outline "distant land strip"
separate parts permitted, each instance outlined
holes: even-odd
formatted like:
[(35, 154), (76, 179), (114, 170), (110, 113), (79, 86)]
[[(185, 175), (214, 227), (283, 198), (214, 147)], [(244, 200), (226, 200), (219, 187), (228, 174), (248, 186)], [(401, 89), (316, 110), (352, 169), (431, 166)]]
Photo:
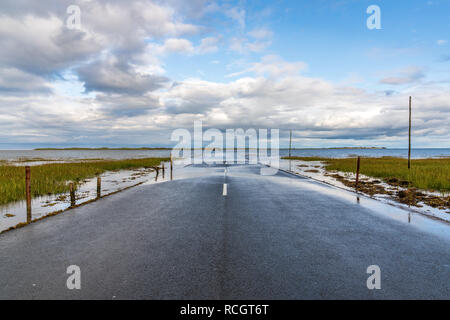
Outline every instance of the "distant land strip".
[[(162, 150), (183, 149), (181, 148), (157, 147), (134, 147), (136, 148), (128, 147), (113, 148), (105, 147), (94, 148), (82, 147), (72, 147), (68, 148), (36, 148), (33, 150)], [(327, 147), (322, 148), (292, 148), (292, 150), (317, 150), (338, 149), (388, 149), (385, 147)], [(290, 148), (278, 148), (283, 150), (287, 150)], [(246, 149), (244, 148), (235, 148), (233, 150), (241, 149)], [(214, 148), (218, 150), (222, 150), (221, 148)], [(234, 148), (225, 149), (224, 150), (230, 150)], [(210, 148), (202, 148), (205, 149), (212, 149)], [(198, 148), (191, 148), (194, 149), (200, 149)], [(253, 147), (248, 149), (254, 149)]]
[(70, 148), (36, 148), (33, 150), (170, 150), (173, 148), (157, 147), (150, 147), (130, 148), (124, 147), (118, 148), (110, 148), (106, 147), (96, 148), (89, 148), (81, 147), (83, 148), (76, 147), (72, 147)]

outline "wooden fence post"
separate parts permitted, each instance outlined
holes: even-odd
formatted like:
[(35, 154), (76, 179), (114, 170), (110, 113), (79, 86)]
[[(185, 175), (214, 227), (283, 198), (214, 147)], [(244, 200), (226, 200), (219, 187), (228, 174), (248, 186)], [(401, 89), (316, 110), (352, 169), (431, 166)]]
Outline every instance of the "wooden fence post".
[(75, 194), (74, 185), (75, 184), (71, 183), (69, 184), (70, 196), (71, 207), (74, 207), (76, 203), (75, 198)]
[(101, 196), (101, 178), (99, 175), (97, 178), (97, 198), (100, 198)]
[(357, 161), (356, 177), (355, 188), (357, 192), (358, 190), (359, 174), (360, 168), (360, 156), (358, 156)]
[(162, 165), (162, 176), (164, 180), (165, 172), (165, 166), (163, 162)]
[(27, 223), (30, 223), (32, 219), (31, 197), (31, 173), (30, 166), (26, 166), (25, 169), (26, 190), (26, 198), (27, 218)]

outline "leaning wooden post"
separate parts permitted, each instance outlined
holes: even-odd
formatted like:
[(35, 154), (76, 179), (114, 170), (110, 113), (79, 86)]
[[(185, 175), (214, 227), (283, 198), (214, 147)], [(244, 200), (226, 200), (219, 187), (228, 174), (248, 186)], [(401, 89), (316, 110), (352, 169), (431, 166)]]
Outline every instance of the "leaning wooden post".
[(97, 198), (100, 198), (101, 196), (101, 178), (99, 175), (97, 178)]
[(360, 156), (358, 156), (357, 161), (356, 177), (355, 188), (357, 192), (358, 190), (359, 174), (360, 168)]
[(157, 181), (159, 174), (159, 167), (155, 167), (156, 172), (155, 181)]
[(26, 193), (26, 198), (27, 218), (27, 223), (30, 223), (32, 219), (31, 199), (31, 171), (30, 166), (26, 166), (25, 169)]
[(412, 168), (411, 167), (411, 112), (412, 98), (410, 95), (409, 100), (409, 137), (408, 154), (408, 169)]
[(163, 162), (162, 165), (162, 176), (164, 180), (165, 172), (165, 167)]
[(170, 162), (170, 180), (173, 180), (173, 158), (171, 153)]
[(70, 196), (71, 207), (74, 207), (76, 202), (75, 201), (75, 194), (74, 185), (75, 184), (71, 183), (69, 184)]

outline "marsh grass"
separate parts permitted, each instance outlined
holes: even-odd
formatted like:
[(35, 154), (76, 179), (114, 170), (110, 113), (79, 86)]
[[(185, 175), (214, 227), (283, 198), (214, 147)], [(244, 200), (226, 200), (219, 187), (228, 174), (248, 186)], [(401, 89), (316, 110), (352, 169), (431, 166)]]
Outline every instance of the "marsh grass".
[[(50, 194), (56, 194), (68, 192), (69, 190), (68, 181), (74, 182), (77, 185), (84, 180), (94, 177), (107, 171), (113, 171), (142, 168), (157, 166), (164, 161), (169, 161), (169, 158), (144, 158), (142, 159), (112, 160), (108, 160), (88, 162), (60, 163), (45, 164), (31, 167), (31, 192), (33, 197)], [(25, 168), (20, 166), (4, 165), (0, 165), (0, 205), (11, 202), (25, 199)]]
[[(360, 173), (372, 177), (379, 178), (388, 183), (393, 184), (404, 181), (410, 181), (410, 186), (425, 190), (438, 191), (442, 193), (446, 193), (450, 192), (450, 158), (430, 159), (417, 159), (411, 161), (411, 171), (407, 167), (407, 159), (391, 157), (384, 157), (380, 158), (361, 158), (361, 162)], [(322, 161), (325, 165), (325, 169), (329, 171), (356, 172), (356, 158), (345, 158), (341, 159), (313, 157), (286, 157), (285, 159), (309, 161)]]

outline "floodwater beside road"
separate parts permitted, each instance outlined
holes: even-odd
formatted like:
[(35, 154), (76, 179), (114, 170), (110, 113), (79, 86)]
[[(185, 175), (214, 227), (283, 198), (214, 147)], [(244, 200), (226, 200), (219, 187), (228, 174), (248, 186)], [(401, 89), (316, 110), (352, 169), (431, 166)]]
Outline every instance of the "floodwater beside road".
[[(324, 164), (320, 161), (312, 161), (292, 160), (280, 159), (280, 169), (289, 171), (295, 174), (299, 174), (346, 190), (354, 191), (354, 189), (344, 184), (327, 171)], [(409, 207), (405, 203), (400, 203), (396, 197), (385, 194), (376, 193), (369, 197), (373, 199), (402, 208), (411, 212), (413, 212), (450, 222), (450, 215), (447, 208), (441, 209), (427, 205), (426, 203), (421, 202), (420, 207), (416, 206)], [(379, 179), (367, 176), (360, 175), (360, 181), (366, 180), (367, 181), (378, 181), (377, 184), (390, 191), (395, 194), (398, 190), (407, 190), (407, 188), (395, 187), (383, 182)], [(340, 174), (347, 179), (355, 181), (355, 173), (334, 172), (334, 174)], [(436, 192), (429, 192), (421, 189), (423, 193), (436, 196), (444, 196), (443, 194)]]
[[(167, 169), (164, 178), (161, 171), (156, 181), (156, 172), (152, 169), (146, 169), (142, 168), (133, 170), (123, 170), (115, 172), (106, 172), (101, 175), (101, 197), (106, 196), (130, 187), (145, 183), (149, 184), (168, 180)], [(34, 197), (32, 200), (32, 220), (37, 220), (53, 213), (63, 211), (67, 209), (71, 206), (69, 193), (64, 193)], [(0, 206), (0, 232), (27, 222), (26, 209), (26, 201), (19, 201)], [(76, 192), (76, 204), (79, 205), (97, 199), (97, 178), (95, 177), (90, 179), (86, 179), (83, 183), (80, 183)]]
[[(134, 186), (142, 184), (146, 185), (170, 181), (170, 163), (164, 163), (165, 169), (165, 174), (160, 170), (156, 180), (156, 172), (151, 169), (146, 169), (122, 170), (115, 172), (106, 172), (101, 175), (101, 197), (106, 196)], [(63, 193), (36, 197), (32, 198), (32, 220), (36, 220), (45, 217), (54, 213), (66, 210), (70, 208), (70, 193)], [(19, 201), (0, 206), (0, 232), (4, 231), (27, 222), (26, 207), (26, 201)], [(97, 199), (97, 178), (86, 179), (86, 180), (77, 187), (76, 194), (76, 204), (79, 205)], [(191, 178), (209, 174), (212, 172), (207, 168), (201, 169), (190, 166), (186, 166), (184, 160), (174, 160), (174, 180)]]

